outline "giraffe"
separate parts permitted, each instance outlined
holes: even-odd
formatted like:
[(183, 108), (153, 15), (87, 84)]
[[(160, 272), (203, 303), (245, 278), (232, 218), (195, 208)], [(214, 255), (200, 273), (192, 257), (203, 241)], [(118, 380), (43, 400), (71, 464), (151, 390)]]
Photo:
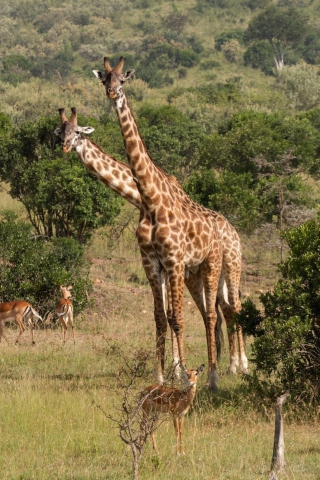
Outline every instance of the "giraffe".
[[(66, 116), (63, 108), (58, 109), (62, 126), (55, 130), (55, 134), (61, 136), (63, 143), (63, 152), (67, 153), (74, 149), (77, 153), (80, 159), (89, 170), (100, 179), (103, 183), (136, 207), (140, 209), (141, 205), (141, 198), (135, 181), (128, 165), (118, 161), (104, 152), (101, 148), (85, 136), (84, 133), (89, 134), (95, 130), (91, 127), (80, 127), (78, 124), (76, 108), (72, 107), (70, 121)], [(210, 212), (215, 216), (218, 228), (223, 238), (224, 256), (223, 269), (232, 272), (234, 264), (241, 265), (241, 250), (238, 236), (233, 228), (225, 218), (216, 212)], [(199, 310), (205, 322), (206, 318), (202, 279), (199, 271), (192, 270), (185, 277), (185, 283)], [(238, 331), (238, 341), (240, 353), (240, 362), (238, 357), (237, 342), (234, 331), (230, 329), (229, 334), (230, 360), (229, 372), (236, 373), (239, 362), (243, 371), (247, 371), (247, 364), (241, 330)], [(221, 297), (219, 301), (227, 324), (232, 322), (232, 311), (227, 303)], [(172, 334), (172, 352), (173, 362), (177, 363), (178, 357), (176, 339)], [(171, 313), (170, 301), (168, 304), (167, 316), (170, 317)], [(230, 244), (230, 239), (233, 239), (233, 245)], [(223, 283), (223, 277), (220, 282)]]
[[(137, 125), (121, 85), (133, 75), (134, 69), (122, 74), (125, 57), (121, 57), (116, 68), (112, 69), (109, 59), (104, 57), (104, 74), (98, 71), (93, 72), (104, 84), (108, 98), (113, 100), (119, 120), (130, 168), (141, 197), (141, 204), (139, 225), (136, 233), (143, 265), (153, 293), (156, 330), (156, 341), (158, 382), (162, 382), (163, 378), (166, 319), (161, 294), (161, 271), (165, 270), (168, 277), (168, 289), (170, 293), (172, 312), (168, 320), (177, 337), (180, 364), (186, 370), (184, 343), (184, 322), (182, 306), (184, 276), (187, 284), (191, 272), (203, 287), (202, 312), (206, 330), (209, 366), (208, 386), (215, 391), (218, 383), (216, 345), (214, 333), (217, 319), (215, 306), (217, 297), (228, 324), (231, 324), (233, 313), (240, 310), (239, 286), (241, 269), (241, 253), (239, 237), (231, 225), (221, 226), (223, 217), (193, 202), (185, 193), (179, 185), (154, 164), (140, 135)], [(236, 371), (239, 361), (236, 351), (235, 330), (229, 331), (230, 359), (230, 371)], [(247, 359), (245, 355), (241, 327), (237, 332), (241, 355), (240, 359), (243, 370), (247, 370)]]

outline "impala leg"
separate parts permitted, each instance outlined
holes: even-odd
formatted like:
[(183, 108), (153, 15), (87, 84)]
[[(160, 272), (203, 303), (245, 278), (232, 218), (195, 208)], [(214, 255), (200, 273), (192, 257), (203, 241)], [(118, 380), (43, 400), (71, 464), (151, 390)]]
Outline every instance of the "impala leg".
[(65, 344), (66, 338), (67, 325), (63, 317), (60, 317), (60, 321), (61, 329), (63, 344)]
[(5, 323), (6, 322), (2, 321), (0, 323), (0, 343), (2, 338), (3, 337), (6, 341), (8, 344), (9, 342), (7, 338), (4, 334), (4, 327)]
[(22, 317), (19, 315), (20, 316), (16, 316), (15, 321), (19, 328), (20, 332), (15, 342), (15, 344), (18, 344), (21, 336), (25, 330), (25, 326), (24, 328), (22, 321)]
[(73, 316), (71, 312), (69, 316), (71, 326), (73, 339), (74, 345), (76, 344), (75, 339), (75, 332), (74, 327)]
[(181, 454), (184, 455), (185, 455), (183, 440), (184, 422), (184, 416), (182, 416), (178, 418), (179, 432), (180, 451)]
[(153, 446), (154, 451), (158, 454), (159, 453), (157, 445), (155, 438), (155, 435), (153, 431), (151, 434), (151, 435)]
[(182, 441), (183, 421), (183, 417), (173, 416), (173, 420), (176, 438), (176, 453), (177, 455), (181, 454), (185, 454), (183, 445)]
[(32, 322), (30, 321), (29, 323), (31, 331), (31, 334), (32, 344), (35, 344), (34, 335), (34, 330)]
[(24, 317), (24, 319), (27, 323), (29, 327), (31, 332), (31, 336), (32, 344), (35, 344), (34, 337), (34, 329), (32, 320), (32, 316), (31, 312), (28, 312)]

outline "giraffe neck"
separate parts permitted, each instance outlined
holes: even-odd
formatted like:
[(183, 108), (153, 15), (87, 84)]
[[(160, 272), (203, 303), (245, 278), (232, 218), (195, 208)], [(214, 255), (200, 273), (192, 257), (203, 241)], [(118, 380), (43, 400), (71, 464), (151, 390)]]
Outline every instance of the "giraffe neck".
[(154, 203), (155, 198), (158, 194), (157, 189), (154, 187), (164, 180), (167, 181), (168, 177), (154, 164), (142, 139), (135, 120), (127, 101), (126, 97), (122, 91), (115, 101), (115, 105), (121, 129), (127, 156), (133, 176), (137, 179), (137, 187), (144, 202), (150, 205)]
[(80, 159), (89, 170), (93, 174), (102, 182), (116, 193), (135, 206), (140, 209), (141, 207), (141, 198), (129, 166), (116, 160), (112, 157), (108, 155), (89, 139), (84, 136), (81, 142), (76, 148), (76, 151)]

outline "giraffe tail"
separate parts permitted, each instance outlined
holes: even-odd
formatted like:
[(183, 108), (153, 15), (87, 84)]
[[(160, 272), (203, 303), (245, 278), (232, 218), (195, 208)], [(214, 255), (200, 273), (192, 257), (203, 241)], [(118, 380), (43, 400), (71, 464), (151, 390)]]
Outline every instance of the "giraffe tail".
[(215, 338), (217, 357), (217, 361), (220, 361), (222, 349), (222, 347), (224, 343), (224, 337), (222, 327), (222, 323), (224, 318), (221, 310), (219, 307), (219, 303), (217, 299), (216, 304), (216, 306), (217, 320), (215, 328)]

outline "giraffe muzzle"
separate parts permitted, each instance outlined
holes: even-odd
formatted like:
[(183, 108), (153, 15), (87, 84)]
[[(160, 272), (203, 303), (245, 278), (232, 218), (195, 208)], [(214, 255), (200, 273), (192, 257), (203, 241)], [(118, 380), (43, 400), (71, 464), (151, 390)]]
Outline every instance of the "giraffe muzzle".
[(65, 153), (69, 153), (71, 151), (71, 147), (67, 146), (63, 146), (62, 150), (64, 154)]

